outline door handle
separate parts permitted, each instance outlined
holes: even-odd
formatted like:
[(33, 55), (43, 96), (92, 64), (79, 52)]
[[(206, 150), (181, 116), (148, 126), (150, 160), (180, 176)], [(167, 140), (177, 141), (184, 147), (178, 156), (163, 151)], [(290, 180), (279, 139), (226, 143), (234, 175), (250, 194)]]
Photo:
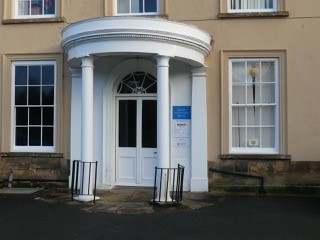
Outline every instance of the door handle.
[(154, 152), (154, 154), (157, 154), (157, 152)]

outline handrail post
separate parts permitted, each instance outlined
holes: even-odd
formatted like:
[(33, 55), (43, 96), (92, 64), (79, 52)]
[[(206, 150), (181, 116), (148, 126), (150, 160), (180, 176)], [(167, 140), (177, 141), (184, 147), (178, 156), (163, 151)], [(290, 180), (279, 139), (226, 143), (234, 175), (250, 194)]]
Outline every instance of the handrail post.
[[(84, 201), (85, 202), (91, 201), (95, 202), (98, 197), (96, 196), (97, 174), (98, 163), (97, 161), (93, 162), (85, 162), (78, 160), (74, 160), (72, 166), (72, 173), (71, 194), (72, 200)], [(85, 176), (85, 170), (87, 174)], [(78, 196), (74, 196), (75, 193)]]
[[(178, 168), (161, 168), (155, 167), (155, 175), (154, 186), (153, 199), (153, 203), (165, 203), (167, 204), (169, 202), (174, 203), (178, 203), (182, 200), (183, 190), (184, 167), (184, 166), (178, 164)], [(161, 176), (158, 176), (158, 171), (160, 171), (159, 174)], [(156, 190), (158, 195), (156, 196)]]

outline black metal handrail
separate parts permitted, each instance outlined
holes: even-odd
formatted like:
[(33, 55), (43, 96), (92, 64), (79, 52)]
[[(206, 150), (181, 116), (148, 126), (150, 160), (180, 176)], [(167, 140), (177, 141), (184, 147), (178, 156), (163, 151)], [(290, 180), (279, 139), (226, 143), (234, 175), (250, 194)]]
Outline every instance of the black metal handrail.
[(177, 168), (161, 168), (155, 167), (154, 193), (153, 194), (153, 203), (178, 203), (182, 201), (183, 189), (183, 185), (184, 173), (185, 167), (179, 164)]
[[(98, 161), (92, 162), (84, 162), (79, 160), (75, 160), (73, 161), (72, 170), (71, 191), (71, 200), (75, 199), (74, 198), (74, 195), (92, 195), (90, 191), (90, 188), (93, 180), (94, 187), (93, 185), (93, 201), (95, 204), (96, 194), (96, 190), (97, 170)], [(84, 189), (84, 175), (86, 167), (87, 167), (89, 168), (88, 173), (89, 171), (88, 182), (88, 189)]]

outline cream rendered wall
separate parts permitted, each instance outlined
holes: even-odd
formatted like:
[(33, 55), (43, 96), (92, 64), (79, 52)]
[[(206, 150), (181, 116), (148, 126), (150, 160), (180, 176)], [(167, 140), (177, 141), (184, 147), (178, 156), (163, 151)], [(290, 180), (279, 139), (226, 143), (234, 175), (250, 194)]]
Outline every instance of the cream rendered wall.
[(99, 17), (103, 17), (105, 13), (105, 0), (89, 0), (91, 1), (85, 0), (63, 0), (63, 14), (66, 19), (66, 23), (69, 24), (83, 20), (91, 18)]
[[(11, 113), (11, 98), (11, 60), (44, 60), (57, 59), (58, 74), (57, 79), (58, 82), (57, 87), (59, 94), (57, 103), (60, 109), (57, 113), (57, 152), (64, 153), (66, 158), (68, 158), (69, 150), (69, 102), (69, 93), (70, 85), (69, 81), (63, 81), (63, 71), (62, 52), (60, 47), (61, 37), (61, 31), (65, 25), (64, 23), (32, 23), (10, 24), (5, 25), (0, 23), (0, 64), (1, 88), (1, 145), (0, 152), (10, 152), (11, 148)], [(0, 13), (2, 14), (4, 11), (3, 7), (4, 1), (0, 2)]]
[[(319, 160), (320, 152), (319, 144), (320, 132), (320, 110), (319, 106), (320, 98), (319, 91), (320, 87), (319, 74), (320, 50), (319, 45), (320, 39), (319, 0), (285, 0), (285, 10), (289, 11), (290, 16), (285, 18), (253, 18), (219, 19), (220, 0), (203, 0), (199, 1), (189, 0), (166, 0), (166, 14), (169, 19), (186, 22), (197, 26), (207, 31), (214, 36), (215, 41), (213, 50), (206, 60), (206, 65), (208, 66), (207, 77), (208, 125), (208, 161), (216, 161), (221, 151), (221, 87), (221, 64), (220, 57), (221, 51), (234, 51), (284, 50), (287, 54), (287, 102), (288, 152), (294, 161), (314, 161)], [(8, 103), (10, 96), (7, 89), (10, 79), (10, 74), (4, 65), (5, 56), (19, 54), (28, 56), (36, 54), (62, 54), (60, 46), (61, 38), (61, 30), (69, 24), (82, 20), (95, 17), (102, 17), (111, 12), (107, 8), (112, 6), (110, 0), (94, 0), (90, 1), (82, 0), (63, 0), (62, 15), (67, 20), (63, 23), (28, 23), (4, 25), (0, 24), (0, 64), (1, 88), (1, 151), (10, 151), (10, 118), (7, 114), (10, 110)], [(62, 79), (63, 109), (61, 115), (62, 132), (60, 146), (62, 152), (67, 153), (69, 148), (69, 111), (70, 79), (67, 65), (63, 63)], [(0, 1), (0, 13), (3, 13), (3, 1)]]
[(295, 0), (286, 1), (286, 10), (291, 14), (287, 18), (251, 18), (219, 19), (219, 1), (202, 0), (200, 5), (198, 1), (186, 0), (174, 0), (169, 2), (168, 14), (170, 19), (181, 21), (196, 25), (212, 34), (215, 40), (213, 51), (205, 61), (209, 67), (207, 79), (208, 123), (208, 161), (216, 161), (220, 152), (220, 129), (221, 125), (220, 116), (220, 76), (220, 52), (229, 50), (242, 51), (277, 50), (283, 50), (287, 52), (287, 102), (288, 152), (292, 157), (292, 161), (318, 161), (320, 154), (319, 142), (320, 134), (320, 110), (318, 106), (320, 101), (320, 87), (319, 74), (320, 50), (319, 46), (320, 38), (320, 31), (316, 31), (320, 26), (320, 20), (318, 10), (320, 6), (320, 2), (316, 0), (299, 1)]

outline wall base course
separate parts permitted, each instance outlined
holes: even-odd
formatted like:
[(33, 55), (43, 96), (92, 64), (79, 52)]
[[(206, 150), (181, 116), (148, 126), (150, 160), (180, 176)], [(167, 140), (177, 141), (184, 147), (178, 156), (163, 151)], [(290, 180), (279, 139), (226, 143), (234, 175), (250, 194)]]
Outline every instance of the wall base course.
[[(222, 157), (219, 161), (213, 162), (208, 162), (209, 167), (213, 166), (220, 170), (234, 172), (243, 173), (265, 177), (265, 184), (266, 188), (276, 187), (285, 188), (292, 186), (296, 188), (307, 187), (311, 186), (316, 187), (320, 186), (320, 161), (291, 161), (289, 157), (277, 159), (273, 157), (263, 160), (261, 155), (258, 159), (251, 155), (247, 160), (246, 158), (237, 156), (233, 159), (230, 154), (226, 157)], [(208, 175), (210, 188), (226, 188), (234, 186), (243, 187), (259, 186), (259, 182), (255, 179), (246, 178), (215, 173), (209, 171)]]
[(7, 180), (11, 170), (13, 171), (13, 179), (28, 180), (38, 179), (39, 180), (43, 179), (44, 180), (64, 180), (68, 179), (70, 170), (69, 167), (69, 160), (64, 158), (63, 154), (57, 153), (0, 153), (0, 180), (5, 181)]

